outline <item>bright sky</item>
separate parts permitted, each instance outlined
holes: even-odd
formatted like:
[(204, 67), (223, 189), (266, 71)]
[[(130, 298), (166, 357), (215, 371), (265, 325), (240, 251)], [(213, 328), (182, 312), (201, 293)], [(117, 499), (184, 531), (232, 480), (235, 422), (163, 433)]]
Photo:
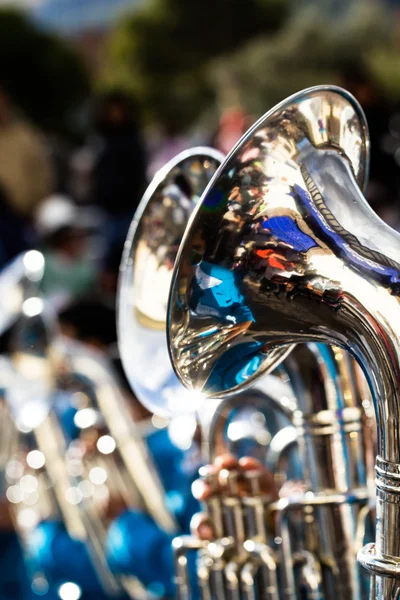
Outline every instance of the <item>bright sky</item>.
[(95, 26), (104, 25), (116, 19), (118, 15), (130, 8), (138, 6), (143, 0), (0, 0), (0, 6), (11, 6), (23, 8), (31, 10), (35, 19), (46, 26), (56, 30), (69, 32)]
[(21, 7), (35, 7), (39, 6), (44, 3), (44, 0), (0, 0), (0, 6), (3, 5), (16, 6)]

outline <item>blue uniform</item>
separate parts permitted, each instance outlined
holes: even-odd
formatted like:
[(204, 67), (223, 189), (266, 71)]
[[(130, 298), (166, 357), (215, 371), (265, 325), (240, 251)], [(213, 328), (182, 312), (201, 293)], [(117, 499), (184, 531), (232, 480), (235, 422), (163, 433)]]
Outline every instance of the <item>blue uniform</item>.
[[(110, 567), (115, 574), (134, 575), (156, 597), (174, 597), (172, 541), (173, 537), (166, 533), (146, 514), (131, 509), (126, 511), (113, 522), (109, 529), (106, 546)], [(55, 522), (43, 522), (32, 535), (30, 542), (30, 561), (36, 571), (42, 571), (49, 580), (50, 588), (48, 592), (40, 597), (49, 600), (58, 599), (56, 591), (64, 582), (71, 581), (79, 586), (83, 590), (82, 600), (106, 600), (84, 544), (69, 537), (63, 525)], [(183, 452), (171, 444), (167, 430), (157, 430), (148, 437), (147, 442), (166, 492), (166, 504), (173, 513), (181, 529), (180, 533), (188, 533), (191, 516), (200, 508), (191, 495), (191, 484), (197, 475), (197, 469), (189, 473), (184, 469)], [(126, 599), (123, 594), (118, 600)]]
[[(136, 511), (128, 510), (115, 521), (110, 528), (108, 538), (107, 549), (111, 566), (114, 572), (125, 574), (134, 573), (140, 580), (154, 595), (174, 597), (174, 587), (173, 578), (174, 574), (173, 557), (171, 546), (173, 536), (166, 533), (148, 516)], [(166, 505), (175, 517), (180, 527), (180, 533), (189, 533), (190, 520), (194, 513), (201, 509), (191, 494), (191, 483), (197, 476), (197, 469), (189, 473), (183, 468), (183, 452), (176, 447), (172, 445), (166, 430), (159, 430), (148, 437), (147, 442), (166, 493)]]
[(40, 524), (30, 536), (28, 546), (28, 553), (26, 557), (27, 568), (34, 573), (43, 573), (48, 580), (49, 586), (47, 590), (37, 590), (41, 593), (36, 593), (34, 585), (29, 598), (32, 600), (42, 598), (46, 600), (61, 600), (57, 590), (66, 582), (72, 582), (79, 586), (83, 592), (83, 600), (108, 600), (102, 590), (85, 545), (80, 541), (71, 539), (62, 523), (55, 521), (47, 521)]
[(0, 600), (24, 600), (29, 597), (30, 591), (30, 584), (27, 576), (21, 549), (18, 539), (15, 533), (11, 532), (2, 532), (0, 535)]

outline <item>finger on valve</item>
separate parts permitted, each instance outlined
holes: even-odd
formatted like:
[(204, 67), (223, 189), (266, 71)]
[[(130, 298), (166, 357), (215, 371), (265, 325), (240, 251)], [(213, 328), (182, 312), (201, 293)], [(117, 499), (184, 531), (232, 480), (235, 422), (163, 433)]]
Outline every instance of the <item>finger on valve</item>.
[(214, 539), (214, 533), (212, 525), (207, 514), (205, 513), (197, 513), (193, 515), (190, 524), (190, 529), (192, 534), (201, 540), (206, 540), (208, 541)]

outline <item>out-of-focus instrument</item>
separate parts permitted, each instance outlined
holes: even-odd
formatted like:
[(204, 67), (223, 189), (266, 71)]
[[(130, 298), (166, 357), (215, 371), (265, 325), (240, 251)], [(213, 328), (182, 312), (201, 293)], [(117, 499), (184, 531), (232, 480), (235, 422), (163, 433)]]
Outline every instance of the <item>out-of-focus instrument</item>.
[[(166, 507), (164, 490), (151, 456), (132, 413), (129, 409), (129, 403), (122, 393), (118, 380), (109, 363), (101, 353), (71, 340), (62, 340), (64, 364), (64, 370), (57, 383), (68, 395), (75, 412), (73, 420), (76, 431), (67, 445), (65, 454), (66, 460), (72, 464), (73, 478), (69, 492), (71, 501), (77, 505), (83, 517), (89, 542), (99, 553), (98, 568), (101, 574), (113, 572), (108, 563), (107, 546), (108, 529), (116, 518), (129, 509), (138, 510), (149, 515), (165, 531), (173, 534), (177, 529), (175, 519)], [(113, 575), (117, 584), (122, 586), (133, 599), (147, 598), (146, 589), (133, 574)]]
[[(169, 311), (169, 337), (171, 356), (178, 376), (188, 387), (213, 397), (241, 391), (280, 359), (283, 346), (301, 342), (321, 342), (349, 351), (363, 368), (373, 396), (378, 427), (378, 456), (376, 462), (376, 542), (359, 551), (359, 561), (372, 574), (370, 597), (379, 600), (400, 597), (400, 497), (399, 402), (400, 346), (399, 265), (400, 236), (377, 217), (362, 195), (368, 172), (368, 133), (364, 115), (356, 100), (340, 88), (320, 86), (293, 95), (259, 120), (230, 153), (207, 188), (185, 233), (173, 274)], [(367, 500), (366, 479), (355, 466), (369, 463), (354, 446), (350, 454), (348, 443), (359, 438), (358, 428), (362, 421), (358, 403), (347, 407), (347, 391), (342, 405), (346, 412), (317, 411), (316, 401), (299, 403), (306, 450), (316, 468), (309, 476), (313, 497), (303, 496), (299, 504), (302, 512), (325, 514), (328, 503), (340, 507), (332, 523), (347, 536), (329, 537), (327, 548), (334, 542), (336, 560), (325, 565), (324, 556), (306, 555), (303, 571), (308, 597), (320, 598), (329, 593), (321, 586), (326, 568), (339, 578), (343, 564), (351, 566), (352, 541), (361, 542), (350, 513)], [(264, 587), (270, 598), (297, 598), (301, 588), (285, 577)], [(296, 507), (290, 499), (279, 502), (281, 548), (285, 548), (288, 531), (284, 517)], [(360, 590), (352, 580), (353, 566), (338, 589), (346, 591), (343, 597), (359, 597)], [(316, 453), (317, 428), (340, 427), (333, 436), (325, 438), (324, 453)], [(287, 562), (296, 560), (292, 550), (277, 561), (286, 573)], [(275, 577), (276, 562), (264, 554), (271, 574)], [(313, 421), (322, 412), (331, 420), (327, 423)], [(329, 479), (333, 494), (320, 493)], [(324, 472), (322, 468), (329, 447), (333, 448)], [(327, 522), (320, 518), (322, 543)], [(341, 438), (341, 450), (331, 442)], [(254, 543), (247, 546), (247, 552), (254, 552)], [(222, 555), (217, 547), (215, 559)]]
[[(38, 523), (49, 518), (63, 522), (70, 537), (85, 542), (98, 576), (108, 594), (112, 595), (120, 591), (120, 583), (135, 599), (147, 596), (134, 576), (115, 577), (109, 568), (105, 549), (108, 527), (117, 515), (127, 509), (138, 509), (150, 515), (163, 531), (171, 533), (176, 530), (175, 520), (165, 506), (165, 494), (149, 453), (134, 422), (126, 400), (122, 395), (115, 377), (101, 356), (81, 345), (61, 338), (54, 320), (50, 319), (38, 289), (43, 272), (44, 260), (40, 252), (30, 252), (15, 262), (0, 282), (11, 305), (3, 307), (4, 329), (16, 320), (9, 376), (5, 386), (21, 438), (18, 450), (12, 458), (8, 490), (17, 526), (28, 548), (31, 535)], [(222, 159), (221, 155), (214, 150), (196, 149), (181, 154), (157, 175), (145, 195), (140, 208), (145, 217), (139, 230), (147, 229), (138, 249), (142, 276), (144, 263), (168, 277), (188, 216)], [(160, 317), (165, 322), (167, 295), (161, 299), (152, 287), (154, 280), (146, 279), (138, 303), (141, 313), (140, 325), (149, 331)], [(168, 388), (163, 381), (159, 382), (172, 404), (174, 400), (173, 387), (178, 385), (183, 393), (189, 396), (173, 374), (164, 340), (163, 348), (172, 384)], [(137, 364), (143, 387), (156, 385), (154, 368), (143, 381), (145, 372), (142, 368), (158, 358), (150, 351), (142, 365)], [(73, 413), (73, 439), (62, 421), (67, 406), (68, 413)], [(129, 285), (131, 273), (128, 247), (125, 264), (125, 280)], [(154, 205), (147, 207), (147, 199), (162, 195), (162, 202), (154, 211)], [(44, 464), (30, 466), (31, 456), (39, 456)], [(168, 227), (168, 235), (161, 231), (166, 223)], [(157, 350), (153, 339), (149, 340), (150, 345)], [(24, 489), (30, 481), (29, 495)], [(172, 263), (168, 251), (173, 253)], [(169, 283), (164, 288), (168, 294)]]
[[(10, 263), (0, 274), (0, 336), (4, 334), (20, 315), (24, 299), (24, 287), (27, 281), (34, 282), (41, 278), (43, 270), (43, 258), (40, 253), (32, 251), (19, 256)], [(1, 414), (0, 423), (1, 430), (0, 437), (0, 469), (1, 491), (3, 496), (6, 492), (6, 470), (10, 457), (16, 450), (18, 443), (18, 434), (10, 411), (10, 407), (7, 401), (7, 394), (13, 373), (12, 365), (8, 359), (2, 356), (0, 360), (0, 410)]]
[(191, 213), (199, 199), (224, 157), (221, 153), (210, 148), (197, 147), (180, 153), (158, 172), (146, 191), (133, 219), (125, 246), (120, 269), (118, 300), (118, 336), (120, 356), (128, 379), (137, 397), (151, 411), (157, 406), (157, 414), (168, 416), (194, 411), (200, 397), (188, 392), (178, 381), (171, 367), (166, 341), (166, 313), (171, 276), (177, 251)]
[[(2, 371), (4, 391), (18, 434), (19, 442), (8, 462), (6, 470), (8, 482), (7, 497), (10, 501), (16, 527), (24, 547), (33, 587), (40, 592), (40, 585), (49, 585), (43, 583), (45, 574), (35, 572), (35, 561), (31, 560), (31, 538), (37, 526), (44, 521), (62, 522), (71, 538), (85, 543), (99, 579), (108, 594), (116, 594), (120, 588), (107, 566), (102, 548), (95, 543), (85, 515), (74, 493), (74, 477), (67, 451), (68, 443), (56, 410), (60, 389), (59, 384), (60, 370), (65, 373), (65, 348), (61, 341), (56, 319), (44, 302), (39, 290), (44, 267), (44, 257), (38, 251), (29, 251), (12, 265), (10, 274), (18, 273), (18, 278), (8, 276), (7, 281), (11, 291), (19, 292), (19, 303), (13, 305), (14, 313), (7, 321), (8, 326), (14, 322), (10, 347), (10, 353), (7, 368)], [(16, 266), (20, 267), (17, 273)]]
[[(165, 506), (165, 493), (150, 455), (110, 366), (101, 353), (90, 350), (85, 345), (65, 339), (59, 333), (55, 319), (49, 314), (38, 288), (44, 264), (42, 254), (35, 252), (22, 263), (31, 267), (35, 259), (40, 266), (32, 277), (32, 268), (21, 269), (19, 280), (12, 278), (21, 290), (20, 312), (15, 314), (9, 360), (3, 359), (2, 388), (18, 430), (19, 442), (6, 466), (7, 496), (11, 503), (17, 530), (22, 539), (29, 565), (36, 565), (34, 560), (29, 560), (36, 527), (45, 520), (63, 523), (70, 537), (85, 544), (97, 576), (107, 594), (111, 596), (120, 594), (122, 587), (135, 599), (147, 597), (147, 593), (135, 577), (115, 575), (109, 566), (106, 545), (108, 527), (116, 516), (128, 508), (144, 511), (165, 531), (173, 532), (177, 529), (174, 519)], [(34, 589), (44, 580), (44, 574), (32, 571), (31, 575)]]

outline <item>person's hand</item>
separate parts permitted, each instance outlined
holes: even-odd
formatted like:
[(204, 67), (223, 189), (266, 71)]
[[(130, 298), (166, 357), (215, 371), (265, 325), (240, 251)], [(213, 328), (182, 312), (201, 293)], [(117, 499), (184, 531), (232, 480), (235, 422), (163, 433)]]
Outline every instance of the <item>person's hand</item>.
[(244, 457), (239, 459), (227, 453), (216, 458), (213, 464), (206, 466), (204, 471), (212, 475), (213, 481), (217, 485), (212, 485), (203, 479), (197, 479), (192, 485), (192, 492), (195, 498), (200, 501), (205, 501), (212, 495), (220, 494), (223, 495), (228, 493), (227, 482), (227, 475), (234, 470), (237, 474), (237, 492), (240, 497), (252, 495), (253, 491), (251, 487), (250, 480), (252, 475), (257, 476), (257, 480), (259, 488), (259, 493), (270, 495), (273, 500), (278, 499), (278, 491), (274, 479), (273, 474), (264, 467), (261, 462), (254, 458), (250, 457)]
[[(251, 457), (245, 457), (238, 459), (228, 453), (217, 457), (214, 463), (204, 468), (205, 478), (196, 480), (192, 486), (192, 493), (197, 500), (205, 502), (211, 497), (218, 495), (223, 496), (229, 494), (228, 486), (229, 473), (233, 471), (237, 473), (237, 495), (241, 497), (252, 496), (254, 492), (254, 479), (256, 479), (258, 495), (268, 495), (272, 501), (279, 499), (278, 490), (272, 473), (265, 468), (259, 461)], [(191, 533), (202, 540), (210, 540), (214, 538), (214, 533), (212, 525), (206, 513), (196, 513), (191, 520)], [(207, 473), (212, 479), (212, 484), (207, 480)]]

